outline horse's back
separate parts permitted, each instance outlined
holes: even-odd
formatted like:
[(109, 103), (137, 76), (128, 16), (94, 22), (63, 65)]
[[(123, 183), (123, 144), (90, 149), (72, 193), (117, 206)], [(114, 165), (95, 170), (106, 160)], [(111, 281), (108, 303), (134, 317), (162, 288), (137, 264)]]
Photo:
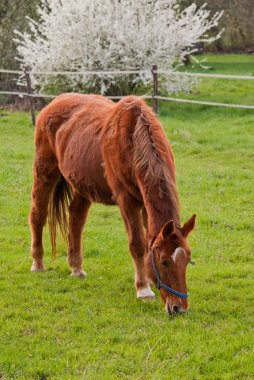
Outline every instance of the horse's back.
[[(71, 126), (72, 133), (76, 127), (86, 123), (85, 116), (95, 112), (91, 110), (102, 110), (110, 108), (115, 103), (99, 95), (87, 95), (75, 93), (66, 93), (58, 96), (44, 108), (42, 110), (38, 116), (35, 129), (35, 146), (39, 148), (43, 143), (45, 147), (47, 143), (56, 156), (58, 148), (57, 145), (57, 133), (64, 139), (64, 134), (67, 130), (67, 126)], [(69, 135), (70, 130), (68, 132)]]
[(69, 120), (75, 113), (90, 106), (94, 104), (98, 104), (102, 107), (108, 107), (112, 106), (113, 102), (101, 96), (97, 95), (87, 95), (75, 93), (66, 93), (58, 96), (43, 109), (38, 116), (36, 125), (36, 129), (41, 129), (50, 133), (56, 133), (57, 129), (65, 122)]

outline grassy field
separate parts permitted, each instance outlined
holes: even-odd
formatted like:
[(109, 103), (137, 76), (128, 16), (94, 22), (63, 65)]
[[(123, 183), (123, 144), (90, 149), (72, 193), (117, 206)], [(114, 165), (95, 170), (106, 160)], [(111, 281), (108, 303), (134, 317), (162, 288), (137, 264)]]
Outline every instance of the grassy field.
[[(254, 227), (254, 111), (218, 108), (160, 102), (160, 117), (175, 154), (178, 184), (182, 208), (182, 221), (197, 213), (197, 227), (190, 240), (196, 265), (187, 270), (191, 309), (186, 315), (170, 318), (166, 315), (158, 294), (155, 302), (147, 303), (137, 302), (133, 282), (133, 269), (123, 225), (118, 208), (93, 205), (86, 228), (84, 268), (88, 276), (86, 280), (71, 278), (66, 259), (66, 245), (59, 239), (59, 256), (56, 262), (51, 261), (49, 233), (45, 233), (45, 248), (47, 272), (40, 274), (31, 274), (30, 241), (27, 217), (29, 207), (32, 176), (31, 171), (33, 155), (33, 128), (28, 114), (0, 111), (0, 364), (0, 378), (7, 379), (155, 379), (254, 379), (253, 313)], [(193, 91), (192, 98), (254, 105), (254, 82), (214, 80), (203, 80)], [(254, 74), (254, 56), (209, 56), (208, 63), (213, 65), (215, 73)]]

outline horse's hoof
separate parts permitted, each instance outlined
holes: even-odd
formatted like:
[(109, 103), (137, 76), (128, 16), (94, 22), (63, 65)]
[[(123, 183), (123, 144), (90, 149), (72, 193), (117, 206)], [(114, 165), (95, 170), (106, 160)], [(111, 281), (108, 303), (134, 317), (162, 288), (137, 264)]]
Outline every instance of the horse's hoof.
[(72, 269), (72, 271), (71, 276), (74, 277), (86, 278), (86, 274), (82, 269), (76, 270), (78, 269)]
[(140, 300), (155, 300), (155, 295), (153, 291), (151, 290), (149, 286), (146, 288), (144, 288), (137, 291), (137, 299)]
[(40, 265), (33, 263), (33, 265), (31, 267), (30, 271), (33, 272), (45, 272), (46, 270), (44, 266), (45, 265)]

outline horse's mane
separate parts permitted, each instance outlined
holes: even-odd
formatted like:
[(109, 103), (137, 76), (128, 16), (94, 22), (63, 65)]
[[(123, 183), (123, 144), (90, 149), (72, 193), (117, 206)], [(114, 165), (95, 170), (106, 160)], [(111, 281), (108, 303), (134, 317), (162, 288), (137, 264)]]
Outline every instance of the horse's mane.
[(135, 170), (142, 176), (148, 193), (151, 190), (156, 188), (158, 196), (161, 200), (165, 200), (164, 206), (165, 208), (169, 207), (175, 216), (177, 221), (179, 214), (179, 203), (176, 185), (174, 160), (172, 152), (162, 126), (158, 119), (151, 109), (141, 98), (133, 97), (128, 97), (125, 101), (125, 110), (129, 108), (133, 109), (138, 116), (133, 134), (133, 162)]

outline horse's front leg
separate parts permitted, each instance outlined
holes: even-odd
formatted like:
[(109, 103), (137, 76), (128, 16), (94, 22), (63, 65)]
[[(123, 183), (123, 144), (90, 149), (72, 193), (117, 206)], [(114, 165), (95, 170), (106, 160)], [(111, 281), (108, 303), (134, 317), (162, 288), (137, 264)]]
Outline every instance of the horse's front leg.
[(69, 210), (69, 237), (68, 258), (68, 262), (72, 270), (72, 276), (81, 277), (86, 277), (86, 273), (83, 271), (82, 264), (83, 260), (82, 253), (82, 246), (81, 242), (83, 226), (85, 224), (89, 209), (91, 205), (91, 202), (77, 193), (75, 193), (74, 197), (70, 205)]
[(120, 208), (121, 212), (125, 225), (127, 231), (129, 243), (129, 248), (133, 259), (135, 271), (135, 285), (137, 292), (137, 299), (154, 299), (155, 295), (150, 288), (149, 282), (145, 272), (144, 257), (146, 250), (147, 245), (145, 237), (140, 205), (130, 196), (121, 194), (117, 198), (117, 202)]

